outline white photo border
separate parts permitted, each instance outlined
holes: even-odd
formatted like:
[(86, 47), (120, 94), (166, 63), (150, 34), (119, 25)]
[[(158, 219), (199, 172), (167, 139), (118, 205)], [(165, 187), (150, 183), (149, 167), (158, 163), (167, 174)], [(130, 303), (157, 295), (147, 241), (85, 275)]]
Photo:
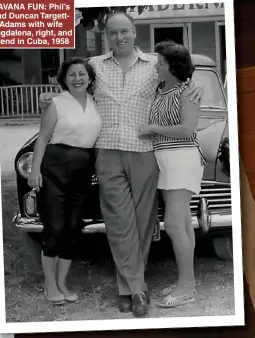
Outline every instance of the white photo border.
[[(236, 87), (235, 40), (234, 33), (234, 15), (233, 0), (220, 1), (225, 3), (225, 15), (227, 63), (228, 97), (232, 99), (228, 101), (229, 121), (230, 151), (231, 182), (232, 200), (232, 215), (233, 247), (234, 283), (235, 289), (234, 293), (235, 297), (235, 315), (227, 316), (174, 317), (158, 318), (99, 320), (72, 321), (58, 322), (6, 323), (5, 305), (5, 301), (2, 301), (0, 307), (0, 333), (35, 333), (58, 332), (96, 331), (115, 330), (154, 329), (165, 328), (184, 328), (207, 327), (241, 326), (245, 325), (244, 312), (243, 268), (242, 249), (241, 215), (240, 202), (240, 183), (239, 160), (238, 125)], [(2, 231), (0, 231), (0, 268), (1, 266), (0, 287), (1, 292), (3, 295), (5, 291), (4, 284), (3, 253), (3, 240)], [(75, 0), (75, 7), (97, 7), (106, 4), (101, 0)], [(150, 1), (140, 0), (138, 5), (162, 5), (167, 2), (156, 0)], [(180, 0), (170, 0), (166, 4), (184, 4), (195, 3), (194, 1)], [(122, 5), (132, 5), (137, 6), (137, 2), (128, 0), (130, 1), (123, 1)], [(108, 1), (112, 6), (119, 5), (119, 0)], [(211, 3), (216, 2), (211, 0), (200, 0), (196, 3)], [(2, 216), (2, 196), (0, 192), (0, 216)], [(0, 225), (2, 225), (2, 217), (0, 217)], [(7, 335), (3, 338), (9, 338)]]

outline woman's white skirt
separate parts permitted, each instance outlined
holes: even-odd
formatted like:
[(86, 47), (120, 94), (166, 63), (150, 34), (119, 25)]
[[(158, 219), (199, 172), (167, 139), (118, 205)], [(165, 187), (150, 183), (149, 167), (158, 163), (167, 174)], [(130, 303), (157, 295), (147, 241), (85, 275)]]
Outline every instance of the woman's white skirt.
[(160, 172), (159, 171), (158, 189), (167, 190), (187, 189), (195, 194), (199, 194), (201, 187), (201, 183), (203, 175), (204, 167), (201, 160), (201, 156), (199, 151), (197, 147), (185, 147), (187, 148), (174, 149), (155, 151), (155, 154), (159, 168)]

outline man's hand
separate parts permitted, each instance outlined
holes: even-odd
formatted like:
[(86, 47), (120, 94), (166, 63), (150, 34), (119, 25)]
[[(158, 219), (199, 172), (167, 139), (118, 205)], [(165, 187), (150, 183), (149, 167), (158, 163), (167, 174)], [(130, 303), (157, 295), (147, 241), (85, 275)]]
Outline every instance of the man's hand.
[(199, 102), (200, 102), (201, 99), (203, 95), (204, 90), (204, 86), (200, 83), (198, 82), (194, 82), (192, 80), (189, 86), (190, 89), (188, 94), (190, 99), (190, 101), (194, 102), (195, 104)]
[(43, 110), (47, 108), (51, 103), (53, 98), (59, 95), (59, 93), (56, 93), (50, 92), (48, 93), (41, 93), (39, 97), (39, 107)]
[(139, 129), (139, 136), (149, 136), (154, 134), (154, 128), (153, 130), (154, 125), (144, 124), (146, 125), (141, 126)]

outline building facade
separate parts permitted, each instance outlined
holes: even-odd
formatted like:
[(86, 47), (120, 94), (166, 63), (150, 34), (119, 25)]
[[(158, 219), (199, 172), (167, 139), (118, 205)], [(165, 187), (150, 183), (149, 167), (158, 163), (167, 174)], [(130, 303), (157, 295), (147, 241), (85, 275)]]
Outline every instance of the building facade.
[(139, 15), (136, 8), (128, 13), (135, 19), (137, 35), (136, 44), (145, 52), (154, 52), (155, 44), (165, 39), (170, 39), (183, 44), (189, 49), (190, 53), (206, 55), (210, 57), (216, 62), (218, 70), (224, 80), (226, 73), (226, 57), (225, 34), (225, 22), (224, 3), (205, 3), (201, 4), (188, 4), (166, 5), (149, 6)]
[(89, 31), (84, 28), (79, 22), (80, 14), (77, 10), (75, 32), (75, 49), (2, 49), (0, 57), (0, 86), (27, 84), (46, 84), (55, 83), (56, 78), (56, 74), (62, 61), (70, 57), (78, 56), (83, 57), (89, 57), (95, 55), (101, 55), (104, 51), (104, 44), (103, 33), (99, 31), (97, 27)]
[[(225, 20), (224, 3), (204, 3), (199, 4), (158, 5), (154, 6), (149, 6), (139, 15), (137, 11), (137, 7), (128, 12), (135, 20), (137, 33), (136, 44), (145, 52), (154, 52), (155, 43), (165, 39), (171, 39), (186, 46), (191, 53), (207, 55), (213, 59), (216, 63), (223, 82), (226, 74)], [(70, 57), (76, 56), (83, 57), (89, 57), (109, 51), (107, 40), (104, 33), (96, 27), (88, 32), (79, 22), (79, 16), (77, 14), (75, 32), (75, 49), (31, 49), (1, 50), (0, 65), (0, 85), (13, 84), (46, 84), (55, 82), (56, 73), (62, 61)]]

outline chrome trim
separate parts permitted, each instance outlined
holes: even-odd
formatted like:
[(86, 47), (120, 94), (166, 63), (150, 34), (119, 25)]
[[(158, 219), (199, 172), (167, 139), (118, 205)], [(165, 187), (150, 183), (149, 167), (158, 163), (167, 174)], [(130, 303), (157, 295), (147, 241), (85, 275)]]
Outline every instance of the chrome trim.
[[(225, 218), (230, 214), (231, 219), (231, 189), (230, 184), (213, 182), (214, 181), (204, 181), (201, 188), (201, 192), (197, 195), (193, 196), (190, 204), (190, 208), (192, 213), (192, 221), (194, 229), (199, 228), (199, 222), (203, 232), (207, 232), (210, 226), (216, 226), (215, 219), (219, 219), (219, 226), (225, 226)], [(23, 231), (32, 232), (42, 232), (42, 225), (39, 220), (39, 217), (22, 217), (18, 214), (14, 219), (15, 226)], [(101, 222), (101, 219), (86, 219), (86, 228), (82, 232), (92, 232), (96, 229), (100, 229)], [(206, 207), (206, 213), (201, 211), (201, 199)], [(158, 218), (162, 219), (163, 211), (160, 206)], [(228, 221), (228, 227), (230, 222), (232, 221)]]
[(203, 180), (202, 183), (201, 187), (202, 186), (203, 188), (203, 185), (208, 185), (212, 186), (210, 185), (216, 186), (214, 185), (223, 186), (229, 186), (229, 189), (231, 189), (231, 183), (229, 182), (224, 182), (209, 180)]
[(43, 228), (42, 224), (39, 220), (39, 218), (33, 218), (21, 217), (21, 216), (18, 212), (13, 218), (13, 224), (19, 229), (26, 232), (41, 232)]
[[(205, 190), (212, 191), (207, 189), (208, 188), (203, 189), (204, 186), (219, 186), (214, 188), (218, 190), (216, 191), (223, 189), (220, 187), (225, 186), (225, 189), (230, 189), (231, 191), (231, 184), (230, 182), (226, 182), (210, 180), (202, 180), (201, 184), (202, 190)], [(92, 182), (97, 183), (98, 183), (97, 177), (94, 175), (93, 174), (92, 181)], [(196, 196), (200, 196), (198, 195), (193, 195)]]
[(19, 158), (16, 163), (16, 170), (18, 171), (19, 175), (23, 177), (25, 179), (27, 179), (29, 175), (30, 174), (24, 175), (21, 171), (19, 165), (21, 160), (24, 156), (25, 155), (30, 156), (32, 155), (33, 157), (33, 152), (29, 151), (27, 152), (22, 154)]
[[(36, 214), (37, 218), (39, 215), (37, 211), (37, 200), (36, 195), (35, 191), (36, 193), (36, 188), (34, 188), (31, 190), (23, 196), (23, 202), (24, 212), (26, 216), (26, 217), (30, 218), (34, 218)], [(35, 212), (31, 217), (27, 212), (27, 209), (26, 202), (28, 198), (32, 198), (34, 200), (34, 204)]]
[[(220, 197), (222, 196), (227, 197), (229, 194), (231, 197), (231, 192), (224, 192), (220, 194), (219, 193), (217, 194), (213, 194), (215, 193), (210, 194), (202, 193), (201, 195), (206, 198), (211, 197)], [(194, 201), (195, 201), (201, 197), (199, 196), (195, 196), (193, 197), (191, 202)]]
[[(231, 200), (230, 198), (228, 199), (221, 199), (223, 200), (217, 199), (211, 199), (207, 198), (209, 205), (213, 207), (213, 206), (215, 207), (216, 205), (221, 206), (225, 205), (226, 207), (229, 206), (230, 208), (231, 204)], [(192, 201), (190, 207), (193, 208), (198, 206), (199, 200), (202, 198), (206, 198), (203, 196), (197, 201)]]
[[(208, 188), (204, 188), (204, 190), (202, 185), (202, 190), (200, 190), (204, 192), (203, 193), (214, 191), (221, 192), (227, 192), (227, 194), (230, 194), (231, 193), (231, 189), (229, 188), (216, 188), (213, 190)], [(199, 197), (199, 195), (193, 195), (193, 198)], [(210, 195), (210, 196), (214, 196), (214, 193), (213, 193), (211, 194)]]
[(199, 202), (198, 209), (198, 218), (197, 216), (199, 227), (203, 233), (207, 233), (209, 230), (211, 222), (211, 217), (209, 209), (207, 200), (205, 198), (201, 198)]
[[(201, 106), (200, 109), (202, 111), (209, 111), (213, 110), (219, 112), (228, 112), (228, 109), (223, 107), (218, 107), (214, 106), (216, 107)], [(212, 119), (217, 119), (217, 117), (212, 117)]]
[(209, 203), (209, 209), (215, 208), (213, 209), (218, 208), (230, 208), (232, 207), (228, 204), (210, 204), (210, 200), (208, 203)]
[[(42, 231), (43, 227), (41, 223), (38, 218), (29, 218), (23, 217), (19, 214), (14, 216), (13, 221), (14, 225), (20, 230), (26, 232), (35, 232), (39, 233)], [(227, 210), (220, 212), (215, 212), (211, 211), (209, 229), (214, 228), (219, 228), (221, 227), (226, 228), (232, 226), (232, 220), (231, 209)], [(103, 222), (99, 223), (93, 223), (86, 226), (80, 231), (84, 234), (87, 233), (105, 232), (105, 226)], [(199, 229), (199, 222), (197, 216), (192, 216), (192, 224), (194, 229)], [(164, 231), (164, 223), (160, 221), (160, 229)], [(82, 220), (86, 223), (91, 223), (91, 220)]]

